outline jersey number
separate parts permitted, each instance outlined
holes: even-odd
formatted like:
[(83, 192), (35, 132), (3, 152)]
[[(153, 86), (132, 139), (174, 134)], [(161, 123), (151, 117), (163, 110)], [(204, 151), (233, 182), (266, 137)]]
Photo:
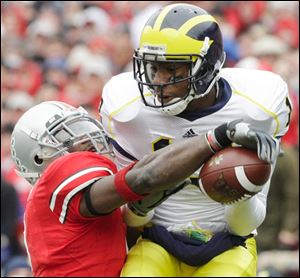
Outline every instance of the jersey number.
[(152, 142), (152, 150), (155, 151), (167, 146), (171, 144), (172, 143), (172, 139), (164, 137), (159, 137), (159, 138)]

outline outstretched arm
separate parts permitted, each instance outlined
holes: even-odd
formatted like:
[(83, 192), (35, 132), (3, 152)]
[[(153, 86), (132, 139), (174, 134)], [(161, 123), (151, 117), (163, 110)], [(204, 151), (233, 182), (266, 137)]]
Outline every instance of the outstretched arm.
[(210, 149), (204, 135), (201, 135), (190, 140), (185, 140), (177, 144), (170, 145), (151, 154), (146, 156), (136, 164), (132, 171), (129, 171), (126, 177), (127, 182), (131, 185), (132, 190), (139, 194), (152, 193), (164, 190), (173, 187), (196, 171), (213, 153)]
[[(142, 160), (138, 161), (131, 169), (127, 169), (126, 174), (122, 169), (117, 175), (104, 177), (96, 182), (92, 187), (90, 191), (90, 200), (95, 210), (100, 213), (108, 213), (126, 203), (133, 200), (126, 199), (126, 196), (121, 194), (116, 187), (116, 176), (120, 176), (120, 172), (123, 171), (123, 183), (120, 185), (124, 190), (131, 191), (131, 196), (135, 196), (140, 199), (152, 192), (157, 192), (174, 186), (196, 171), (213, 153), (210, 148), (205, 138), (205, 134), (181, 142), (177, 144), (170, 145), (160, 150), (145, 156)], [(85, 216), (93, 216), (87, 208), (85, 198), (82, 198), (81, 205), (81, 214)], [(122, 178), (119, 178), (118, 184)]]
[[(168, 146), (146, 156), (135, 164), (121, 170), (116, 175), (105, 177), (99, 180), (92, 186), (88, 196), (90, 207), (94, 207), (94, 212), (105, 214), (126, 203), (143, 199), (147, 194), (161, 191), (175, 186), (193, 173), (216, 151), (228, 146), (233, 142), (250, 148), (257, 147), (260, 159), (269, 160), (274, 158), (278, 154), (279, 150), (277, 141), (270, 136), (260, 131), (256, 131), (247, 126), (239, 121), (235, 121), (228, 124), (221, 125), (214, 130), (206, 134), (191, 138), (182, 141)], [(80, 210), (83, 216), (94, 216), (87, 207), (86, 198), (82, 198)]]

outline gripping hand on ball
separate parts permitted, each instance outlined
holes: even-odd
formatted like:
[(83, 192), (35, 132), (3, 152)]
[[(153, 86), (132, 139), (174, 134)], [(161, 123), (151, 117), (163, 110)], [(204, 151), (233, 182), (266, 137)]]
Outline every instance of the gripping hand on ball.
[(261, 130), (255, 128), (239, 119), (230, 122), (226, 124), (221, 125), (208, 134), (211, 141), (213, 144), (215, 150), (221, 149), (233, 143), (243, 146), (250, 149), (256, 149), (259, 158), (270, 163), (274, 163), (276, 159), (280, 152), (280, 144), (278, 140), (270, 135)]
[(275, 161), (280, 152), (279, 142), (277, 139), (262, 131), (254, 128), (250, 126), (250, 124), (245, 123), (240, 120), (236, 120), (227, 124), (227, 135), (231, 141), (235, 143), (251, 149), (257, 149), (257, 153), (259, 158), (270, 163), (276, 162)]

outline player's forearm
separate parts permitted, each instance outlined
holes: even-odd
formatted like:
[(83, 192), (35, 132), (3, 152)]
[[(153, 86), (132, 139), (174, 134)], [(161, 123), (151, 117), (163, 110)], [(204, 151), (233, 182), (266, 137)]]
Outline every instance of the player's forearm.
[[(90, 192), (91, 204), (96, 212), (101, 213), (108, 213), (119, 207), (133, 198), (149, 193), (157, 192), (177, 185), (193, 173), (213, 154), (203, 134), (202, 135), (189, 139), (185, 140), (178, 144), (173, 144), (146, 156), (135, 164), (126, 169), (124, 168), (114, 176), (107, 176), (97, 181), (92, 187)], [(87, 206), (86, 199), (82, 197), (81, 210), (82, 215), (87, 216), (93, 216)], [(129, 194), (124, 195), (124, 189)]]
[(203, 135), (185, 140), (179, 144), (170, 145), (147, 156), (137, 163), (133, 169), (126, 174), (126, 181), (135, 193), (142, 194), (159, 191), (172, 187), (181, 182), (193, 173), (213, 154), (208, 145)]

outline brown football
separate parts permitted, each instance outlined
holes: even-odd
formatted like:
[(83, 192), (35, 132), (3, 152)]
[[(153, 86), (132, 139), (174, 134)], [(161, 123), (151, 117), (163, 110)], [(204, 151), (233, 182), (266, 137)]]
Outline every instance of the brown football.
[(228, 147), (214, 154), (202, 167), (199, 174), (199, 185), (202, 192), (214, 201), (225, 204), (231, 204), (235, 202), (247, 199), (261, 191), (264, 185), (268, 180), (270, 176), (271, 170), (270, 164), (259, 159), (255, 150), (251, 150), (243, 147)]

